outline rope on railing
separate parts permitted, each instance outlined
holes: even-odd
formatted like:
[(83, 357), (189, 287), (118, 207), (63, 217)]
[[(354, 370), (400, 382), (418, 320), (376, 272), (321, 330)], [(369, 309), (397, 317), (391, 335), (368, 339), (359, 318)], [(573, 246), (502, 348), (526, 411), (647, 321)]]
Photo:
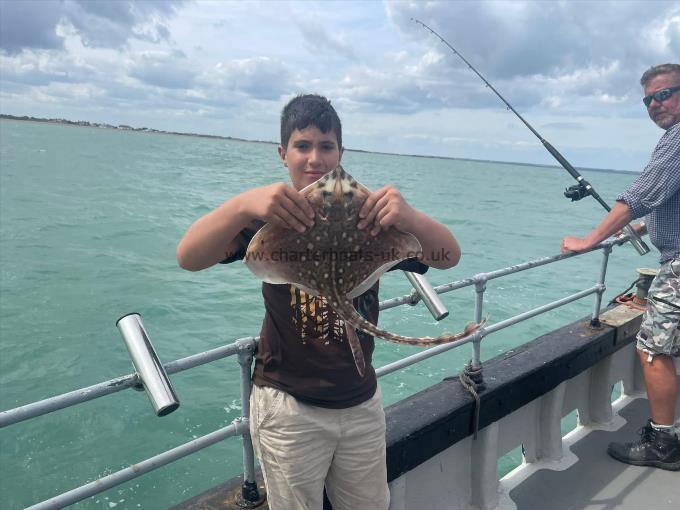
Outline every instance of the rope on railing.
[(482, 376), (482, 365), (475, 367), (470, 360), (464, 367), (459, 375), (459, 379), (464, 388), (472, 395), (475, 400), (475, 405), (473, 421), (473, 439), (476, 440), (477, 438), (479, 427), (479, 419), (481, 403), (480, 401), (479, 392), (483, 391), (486, 387)]

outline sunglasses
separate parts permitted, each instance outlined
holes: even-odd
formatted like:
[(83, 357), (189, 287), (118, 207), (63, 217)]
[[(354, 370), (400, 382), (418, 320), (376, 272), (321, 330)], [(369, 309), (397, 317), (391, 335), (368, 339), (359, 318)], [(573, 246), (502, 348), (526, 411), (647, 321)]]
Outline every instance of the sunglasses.
[(675, 92), (680, 91), (680, 86), (676, 86), (674, 87), (666, 88), (644, 97), (642, 100), (645, 106), (649, 107), (653, 99), (660, 103), (670, 98)]

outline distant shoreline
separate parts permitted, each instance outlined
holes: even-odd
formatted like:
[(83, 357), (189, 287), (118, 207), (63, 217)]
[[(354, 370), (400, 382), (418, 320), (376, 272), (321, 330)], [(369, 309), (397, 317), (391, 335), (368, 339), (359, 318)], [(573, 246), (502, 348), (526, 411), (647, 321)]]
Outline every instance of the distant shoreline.
[(118, 126), (106, 123), (94, 123), (86, 121), (72, 121), (67, 119), (55, 118), (41, 118), (29, 116), (17, 116), (6, 114), (0, 114), (0, 119), (4, 119), (20, 121), (66, 125), (76, 127), (86, 127), (104, 129), (110, 129), (124, 131), (133, 131), (137, 132), (161, 134), (184, 136), (240, 141), (245, 142), (273, 144), (275, 142), (256, 140), (251, 140), (240, 138), (225, 136), (194, 133), (179, 132), (160, 130), (144, 127), (138, 128), (123, 124), (118, 125)]
[[(105, 123), (94, 123), (86, 121), (74, 121), (58, 118), (41, 118), (29, 116), (17, 116), (6, 114), (0, 114), (0, 119), (56, 124), (78, 127), (84, 127), (124, 131), (194, 137), (254, 143), (259, 143), (277, 145), (277, 142), (262, 140), (253, 140), (236, 137), (160, 130), (144, 127), (138, 128), (123, 124), (117, 126)], [(534, 167), (563, 169), (559, 165), (554, 165), (519, 162), (490, 160), (443, 156), (396, 153), (346, 148), (351, 152), (386, 155), (449, 160), (491, 163), (507, 165), (518, 165)], [(625, 170), (591, 168), (583, 167), (578, 167), (579, 170), (609, 173), (638, 174), (640, 172)]]

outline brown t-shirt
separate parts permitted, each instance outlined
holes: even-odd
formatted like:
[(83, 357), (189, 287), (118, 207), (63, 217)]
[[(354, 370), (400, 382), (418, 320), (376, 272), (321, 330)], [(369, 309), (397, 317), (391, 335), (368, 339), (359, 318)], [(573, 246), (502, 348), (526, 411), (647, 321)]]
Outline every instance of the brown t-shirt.
[[(328, 408), (345, 408), (357, 405), (371, 398), (375, 392), (377, 384), (375, 372), (371, 362), (374, 345), (373, 336), (357, 331), (367, 365), (363, 379), (358, 372), (347, 339), (343, 320), (334, 312), (325, 299), (309, 295), (293, 285), (262, 283), (265, 311), (256, 358), (253, 382), (259, 386), (270, 386), (286, 392), (300, 400), (311, 405)], [(353, 301), (356, 310), (372, 323), (377, 324), (379, 310), (378, 289), (380, 283), (376, 282), (372, 287)], [(237, 237), (239, 249), (221, 263), (228, 263), (244, 258), (248, 244), (255, 233), (264, 224), (255, 221), (251, 227), (244, 229)], [(415, 259), (407, 259), (392, 267), (423, 274), (429, 267)]]

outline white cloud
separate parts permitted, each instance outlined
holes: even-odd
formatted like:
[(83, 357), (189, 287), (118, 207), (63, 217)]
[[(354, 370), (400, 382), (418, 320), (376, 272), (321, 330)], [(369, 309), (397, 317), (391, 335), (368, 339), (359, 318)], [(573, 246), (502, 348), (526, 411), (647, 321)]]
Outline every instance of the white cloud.
[(191, 87), (195, 78), (197, 71), (194, 66), (181, 51), (146, 51), (134, 56), (133, 61), (128, 74), (146, 84), (164, 88), (177, 89), (187, 89)]
[(255, 98), (277, 100), (291, 89), (291, 80), (289, 71), (285, 64), (267, 57), (256, 57), (248, 59), (239, 59), (217, 63), (213, 68), (204, 72), (198, 81), (213, 89), (218, 89), (227, 92), (236, 91)]
[(353, 61), (356, 57), (352, 44), (348, 41), (346, 36), (326, 30), (318, 19), (315, 20), (303, 19), (299, 25), (302, 34), (306, 42), (306, 46), (309, 52), (316, 55), (319, 51), (329, 50)]
[[(503, 103), (448, 48), (409, 18), (417, 17), (439, 31), (478, 68), (515, 108), (536, 125), (546, 125), (552, 135), (589, 159), (582, 166), (609, 166), (620, 139), (631, 140), (626, 147), (638, 155), (626, 157), (625, 166), (635, 168), (642, 164), (659, 133), (647, 119), (640, 102), (639, 74), (652, 64), (675, 60), (680, 53), (680, 5), (676, 2), (389, 2), (277, 2), (275, 9), (270, 2), (65, 2), (2, 2), (2, 37), (0, 43), (0, 94), (2, 112), (26, 115), (57, 111), (60, 117), (105, 121), (107, 116), (133, 126), (136, 119), (152, 127), (276, 140), (278, 113), (286, 100), (299, 92), (316, 92), (328, 95), (346, 120), (346, 140), (359, 148), (468, 157), (477, 154), (496, 154), (498, 159), (545, 161), (540, 144), (530, 151), (531, 134), (505, 110)], [(600, 153), (592, 149), (596, 139)]]
[(67, 0), (60, 1), (20, 0), (3, 0), (2, 5), (0, 48), (9, 53), (16, 53), (26, 48), (41, 49), (53, 49), (62, 48), (63, 40), (59, 27), (68, 26), (80, 37), (85, 46), (98, 47), (121, 47), (127, 44), (130, 39), (139, 39), (157, 42), (169, 39), (169, 34), (166, 24), (175, 14), (178, 7), (182, 4), (182, 0), (166, 0), (162, 2), (135, 2), (128, 0), (106, 1)]

